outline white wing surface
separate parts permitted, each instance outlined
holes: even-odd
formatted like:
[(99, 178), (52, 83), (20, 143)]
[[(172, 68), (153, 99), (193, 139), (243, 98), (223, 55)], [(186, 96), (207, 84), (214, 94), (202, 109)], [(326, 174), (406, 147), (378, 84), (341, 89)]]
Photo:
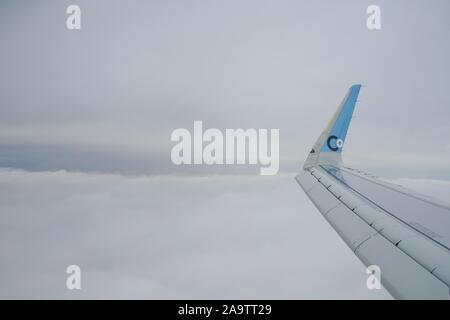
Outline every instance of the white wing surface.
[(450, 299), (450, 206), (444, 203), (394, 184), (384, 182), (364, 172), (346, 167), (342, 163), (341, 154), (361, 85), (354, 85), (350, 89), (328, 125), (319, 137), (305, 162), (302, 172), (295, 177), (297, 181), (321, 213), (351, 249), (366, 266), (375, 265), (381, 269), (381, 283), (395, 298), (406, 299)]

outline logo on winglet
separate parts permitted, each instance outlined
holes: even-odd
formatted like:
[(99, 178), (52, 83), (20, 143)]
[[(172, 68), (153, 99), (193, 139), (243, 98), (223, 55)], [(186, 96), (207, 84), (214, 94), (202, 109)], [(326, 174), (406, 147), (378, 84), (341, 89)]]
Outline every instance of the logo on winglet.
[(330, 150), (334, 151), (335, 152), (342, 148), (344, 143), (342, 139), (341, 139), (336, 136), (332, 135), (333, 136), (329, 136), (327, 140), (327, 144)]

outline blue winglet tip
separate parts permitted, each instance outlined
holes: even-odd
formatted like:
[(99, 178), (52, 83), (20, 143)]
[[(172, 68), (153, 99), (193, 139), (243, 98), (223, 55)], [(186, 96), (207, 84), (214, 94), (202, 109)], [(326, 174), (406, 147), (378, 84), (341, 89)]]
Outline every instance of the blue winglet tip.
[(328, 138), (323, 145), (320, 152), (329, 152), (331, 151), (340, 153), (342, 149), (352, 117), (353, 113), (357, 100), (361, 86), (361, 84), (355, 84), (350, 87), (350, 92), (346, 98), (343, 103), (342, 108), (331, 129), (328, 134)]

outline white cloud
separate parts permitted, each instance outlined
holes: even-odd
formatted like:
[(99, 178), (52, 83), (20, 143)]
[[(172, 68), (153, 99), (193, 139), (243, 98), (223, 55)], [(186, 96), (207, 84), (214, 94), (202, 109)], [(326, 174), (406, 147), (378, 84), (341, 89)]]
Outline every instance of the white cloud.
[[(0, 297), (5, 298), (368, 298), (388, 298), (386, 291), (368, 291), (365, 286), (366, 276), (364, 267), (315, 209), (291, 176), (262, 177), (258, 176), (216, 176), (194, 177), (163, 176), (127, 177), (117, 175), (56, 172), (32, 172), (3, 170), (0, 173), (0, 238), (1, 250)], [(82, 267), (82, 290), (78, 292), (65, 289), (65, 268), (72, 263)]]

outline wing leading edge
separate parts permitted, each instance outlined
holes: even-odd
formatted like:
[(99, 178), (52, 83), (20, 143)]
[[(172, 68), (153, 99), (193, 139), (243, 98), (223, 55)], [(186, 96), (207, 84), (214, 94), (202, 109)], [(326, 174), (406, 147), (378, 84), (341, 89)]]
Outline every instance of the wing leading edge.
[(450, 299), (450, 207), (446, 204), (393, 184), (389, 184), (361, 171), (343, 167), (341, 154), (361, 85), (352, 86), (329, 123), (316, 142), (305, 162), (302, 172), (297, 175), (296, 179), (305, 192), (325, 218), (355, 254), (366, 266), (376, 265), (381, 268), (381, 283), (395, 298), (406, 299)]

